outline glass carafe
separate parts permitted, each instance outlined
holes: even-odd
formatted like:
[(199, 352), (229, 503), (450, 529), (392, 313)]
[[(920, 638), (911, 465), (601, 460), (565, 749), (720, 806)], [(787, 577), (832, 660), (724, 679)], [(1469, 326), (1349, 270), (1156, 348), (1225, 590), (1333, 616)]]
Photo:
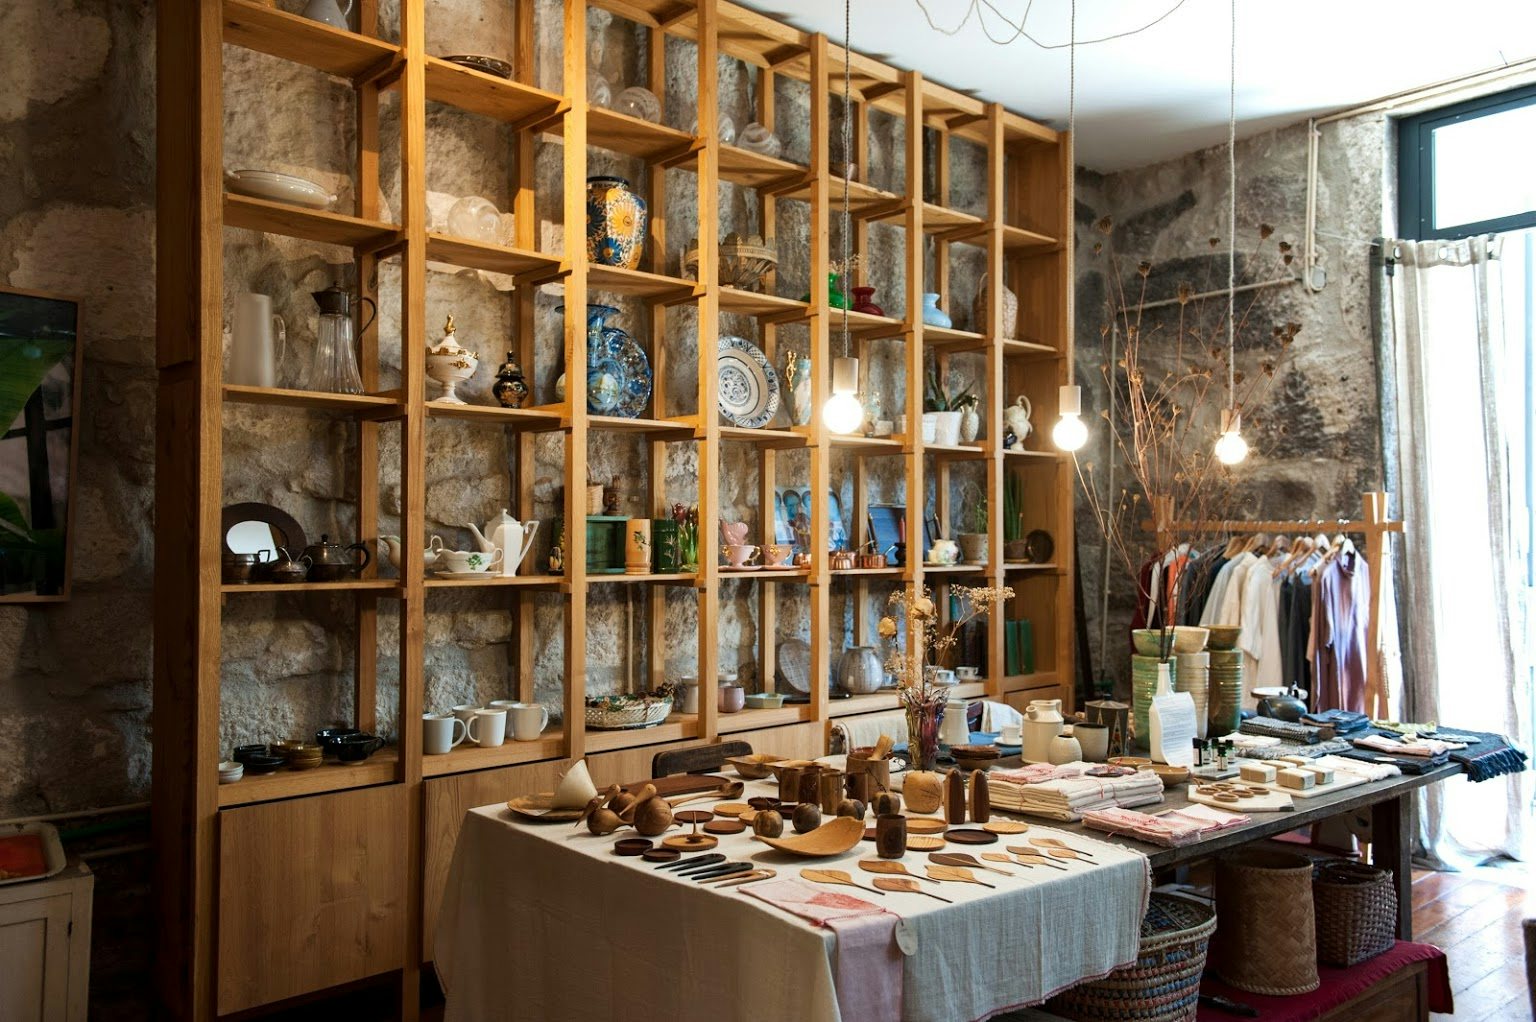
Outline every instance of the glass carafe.
[[(353, 315), (354, 296), (336, 283), (329, 288), (311, 294), (320, 310), (317, 327), (317, 341), (307, 389), (348, 394), (363, 394), (363, 386), (359, 370)], [(365, 297), (357, 300), (370, 307), (370, 316), (360, 329), (366, 329), (376, 314), (376, 305)]]

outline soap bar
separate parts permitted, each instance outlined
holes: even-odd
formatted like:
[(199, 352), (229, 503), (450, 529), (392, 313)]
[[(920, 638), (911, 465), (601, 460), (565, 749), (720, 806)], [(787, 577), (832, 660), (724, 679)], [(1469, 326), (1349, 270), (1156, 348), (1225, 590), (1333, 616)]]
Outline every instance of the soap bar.
[(1275, 760), (1264, 760), (1265, 764), (1270, 766), (1278, 770), (1286, 769), (1294, 765), (1284, 760)]
[(1280, 786), (1300, 790), (1312, 789), (1316, 782), (1316, 774), (1310, 771), (1292, 768), (1278, 772), (1278, 779)]
[(1303, 766), (1309, 762), (1305, 757), (1297, 756), (1286, 756), (1278, 758), (1282, 761), (1290, 764), (1294, 766)]
[(1314, 766), (1303, 768), (1315, 775), (1317, 786), (1325, 786), (1334, 783), (1335, 777), (1334, 773), (1331, 769)]
[(1240, 776), (1243, 781), (1258, 783), (1273, 783), (1278, 775), (1275, 767), (1262, 763), (1254, 763), (1246, 762), (1240, 765)]

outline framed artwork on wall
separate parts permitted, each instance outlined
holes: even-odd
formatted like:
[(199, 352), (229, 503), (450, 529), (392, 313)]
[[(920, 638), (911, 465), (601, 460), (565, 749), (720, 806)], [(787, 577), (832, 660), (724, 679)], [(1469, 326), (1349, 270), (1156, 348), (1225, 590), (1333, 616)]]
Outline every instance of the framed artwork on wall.
[(69, 597), (71, 568), (70, 554), (81, 391), (81, 352), (78, 340), (78, 302), (59, 296), (0, 288), (0, 441), (0, 603), (64, 601)]

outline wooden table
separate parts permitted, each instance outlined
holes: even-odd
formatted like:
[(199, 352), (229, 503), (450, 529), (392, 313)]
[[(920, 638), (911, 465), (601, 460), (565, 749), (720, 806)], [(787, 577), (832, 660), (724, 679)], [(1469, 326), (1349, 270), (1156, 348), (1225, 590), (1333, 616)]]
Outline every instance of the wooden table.
[[(1249, 813), (1253, 821), (1187, 845), (1165, 848), (1130, 838), (1111, 836), (1079, 824), (1052, 824), (1064, 830), (1077, 830), (1103, 840), (1139, 850), (1148, 856), (1153, 870), (1192, 863), (1240, 845), (1286, 833), (1347, 812), (1369, 808), (1372, 822), (1371, 863), (1392, 871), (1397, 895), (1398, 939), (1412, 940), (1411, 845), (1414, 828), (1414, 791), (1463, 772), (1459, 765), (1450, 764), (1422, 774), (1401, 776), (1354, 786), (1334, 794), (1294, 799), (1295, 811)], [(1164, 804), (1144, 810), (1154, 812), (1189, 806), (1182, 786), (1165, 794)]]

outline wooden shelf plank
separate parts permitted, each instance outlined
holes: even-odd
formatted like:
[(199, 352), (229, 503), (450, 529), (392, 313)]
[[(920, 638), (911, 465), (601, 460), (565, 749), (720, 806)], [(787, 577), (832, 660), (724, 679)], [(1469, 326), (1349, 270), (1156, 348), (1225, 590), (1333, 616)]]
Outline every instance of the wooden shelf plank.
[[(651, 162), (684, 161), (703, 144), (695, 136), (671, 127), (650, 122), (601, 107), (589, 106), (587, 113), (587, 144)], [(563, 118), (551, 124), (550, 132), (558, 137), (564, 134)]]
[(587, 420), (590, 429), (618, 432), (643, 433), (659, 438), (667, 438), (675, 440), (692, 439), (695, 435), (695, 427), (693, 423), (667, 419), (626, 418), (614, 416), (590, 415)]
[(1062, 452), (1027, 450), (1021, 450), (1005, 448), (1003, 453), (1009, 457), (1023, 459), (1035, 459), (1054, 462), (1064, 456)]
[(459, 579), (434, 576), (424, 580), (423, 585), (430, 589), (493, 588), (520, 588), (557, 586), (567, 581), (563, 575), (524, 575), (504, 576), (498, 575), (488, 579)]
[(558, 730), (552, 733), (547, 732), (536, 741), (520, 742), (508, 737), (504, 744), (498, 747), (482, 748), (466, 741), (446, 754), (422, 756), (422, 776), (440, 776), (560, 758), (564, 752), (564, 737)]
[(1058, 683), (1057, 675), (1053, 672), (1048, 671), (1029, 674), (1005, 676), (1002, 680), (1002, 689), (1004, 693), (1025, 690), (1056, 687)]
[(923, 444), (924, 453), (931, 454), (949, 460), (978, 460), (990, 457), (990, 451), (988, 447), (978, 444), (945, 445), (937, 444)]
[(303, 239), (328, 244), (371, 250), (384, 247), (400, 237), (400, 228), (395, 225), (328, 211), (307, 209), (283, 203), (227, 193), (223, 201), (223, 219), (225, 227), (238, 228)]
[(355, 80), (382, 69), (400, 57), (400, 47), (381, 40), (334, 28), (253, 0), (223, 0), (223, 38), (225, 43), (292, 61), (343, 78)]
[(1001, 342), (1005, 356), (1024, 358), (1055, 358), (1060, 356), (1061, 352), (1052, 346), (1035, 341), (1007, 338)]
[(968, 564), (938, 565), (923, 563), (922, 568), (925, 574), (947, 574), (980, 573), (985, 570), (985, 565)]
[(906, 569), (902, 567), (888, 567), (881, 568), (863, 568), (831, 569), (830, 574), (837, 576), (898, 576), (903, 574)]
[(969, 331), (924, 325), (923, 330), (923, 342), (925, 346), (942, 349), (952, 354), (965, 351), (984, 350), (989, 344), (986, 335)]
[(477, 269), (512, 275), (530, 274), (536, 276), (547, 274), (543, 279), (552, 279), (561, 273), (560, 259), (537, 252), (491, 244), (440, 233), (428, 233), (426, 251), (428, 261), (447, 263), (459, 267)]
[(923, 202), (923, 225), (925, 232), (941, 232), (946, 233), (970, 231), (974, 233), (980, 233), (985, 230), (985, 222), (982, 217), (929, 202)]
[(792, 449), (808, 447), (811, 443), (810, 433), (789, 429), (752, 428), (729, 426), (720, 426), (719, 433), (721, 440), (753, 444), (767, 449)]
[(404, 407), (396, 395), (363, 394), (355, 395), (282, 388), (268, 388), (226, 384), (222, 387), (225, 402), (353, 413), (369, 418), (387, 418), (404, 415)]
[[(849, 331), (856, 336), (868, 339), (892, 338), (904, 336), (907, 330), (904, 322), (888, 316), (881, 316), (849, 310), (846, 315)], [(844, 311), (834, 307), (829, 313), (830, 330), (835, 337), (843, 329)]]
[(910, 452), (908, 438), (904, 435), (893, 435), (889, 437), (875, 437), (856, 434), (842, 435), (832, 434), (829, 439), (833, 448), (850, 450), (858, 453), (878, 455), (898, 455)]
[(722, 565), (718, 570), (719, 579), (750, 580), (766, 582), (806, 582), (810, 573), (808, 567), (794, 570), (769, 570), (762, 568), (747, 571), (733, 570)]
[(641, 270), (634, 270), (590, 263), (587, 269), (589, 292), (611, 293), (627, 297), (654, 299), (664, 303), (686, 301), (697, 297), (699, 290), (697, 282)]
[(1004, 567), (1007, 572), (1047, 572), (1054, 573), (1059, 572), (1060, 568), (1058, 564), (1049, 562), (1043, 563), (1005, 562)]
[(430, 101), (442, 103), (479, 115), (507, 122), (524, 122), (554, 115), (564, 102), (561, 96), (522, 83), (501, 78), (428, 55), (425, 64), (426, 98)]
[(895, 688), (874, 693), (851, 696), (845, 699), (834, 699), (829, 701), (828, 708), (829, 716), (835, 718), (856, 715), (864, 713), (897, 711), (902, 708), (900, 698)]
[[(890, 216), (904, 209), (905, 198), (857, 181), (849, 182), (848, 195), (849, 214), (856, 219), (878, 219)], [(843, 200), (843, 180), (835, 178), (830, 182), (828, 200), (834, 210), (841, 211)], [(810, 202), (811, 189), (808, 183), (786, 190), (781, 197), (803, 202)]]
[(698, 736), (698, 716), (674, 713), (664, 723), (650, 728), (608, 731), (588, 729), (585, 734), (586, 752), (593, 753), (641, 747), (694, 738)]
[(776, 708), (746, 708), (731, 714), (720, 714), (717, 729), (721, 735), (795, 723), (812, 718), (813, 709), (810, 704), (791, 704)]
[(1020, 227), (1005, 224), (1003, 228), (1003, 242), (1006, 253), (1015, 254), (1054, 249), (1058, 244), (1058, 240), (1046, 234)]
[(269, 593), (286, 592), (299, 593), (329, 591), (366, 591), (383, 593), (398, 597), (401, 593), (401, 583), (395, 579), (371, 579), (365, 578), (335, 581), (287, 583), (263, 582), (221, 584), (220, 590), (224, 594)]
[(718, 306), (721, 312), (768, 318), (783, 321), (809, 316), (809, 303), (799, 300), (723, 286), (718, 293)]
[(734, 145), (722, 144), (718, 151), (719, 178), (743, 187), (771, 191), (797, 185), (804, 181), (809, 173), (808, 168), (779, 158), (753, 152)]
[(305, 770), (282, 769), (269, 774), (244, 776), (240, 781), (218, 786), (218, 804), (222, 808), (391, 783), (397, 779), (397, 748), (389, 745), (360, 763), (341, 763), (328, 757), (321, 766)]
[(640, 574), (618, 573), (590, 573), (585, 577), (588, 585), (603, 583), (622, 584), (654, 583), (673, 584), (695, 584), (699, 576), (694, 573), (652, 573)]
[(493, 423), (536, 432), (547, 432), (561, 429), (563, 416), (560, 406), (514, 409), (497, 406), (470, 404), (451, 404), (438, 401), (427, 401), (426, 406), (428, 415), (434, 418), (455, 419)]

